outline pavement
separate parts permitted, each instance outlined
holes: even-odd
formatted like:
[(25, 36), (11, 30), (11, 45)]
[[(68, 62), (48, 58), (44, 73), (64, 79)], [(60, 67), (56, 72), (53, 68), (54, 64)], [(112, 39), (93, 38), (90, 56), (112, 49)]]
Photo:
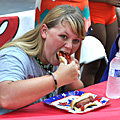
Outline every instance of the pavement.
[(35, 8), (35, 1), (37, 0), (0, 0), (0, 15), (8, 14), (13, 13), (25, 11), (30, 10), (34, 10)]

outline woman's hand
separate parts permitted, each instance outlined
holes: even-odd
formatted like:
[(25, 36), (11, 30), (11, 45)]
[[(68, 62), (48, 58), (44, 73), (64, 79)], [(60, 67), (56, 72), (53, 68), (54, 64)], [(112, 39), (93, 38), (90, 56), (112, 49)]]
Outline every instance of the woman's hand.
[(78, 60), (73, 57), (72, 56), (72, 61), (75, 61), (76, 65), (76, 66), (78, 69), (78, 77), (80, 74), (80, 65)]
[(54, 73), (56, 77), (57, 81), (59, 87), (64, 85), (73, 84), (74, 82), (78, 83), (79, 80), (80, 84), (76, 84), (76, 87), (79, 88), (78, 86), (83, 87), (83, 85), (79, 79), (78, 76), (79, 76), (78, 71), (80, 68), (79, 62), (74, 58), (72, 58), (72, 62), (70, 64), (66, 65), (62, 63), (60, 64), (56, 72)]

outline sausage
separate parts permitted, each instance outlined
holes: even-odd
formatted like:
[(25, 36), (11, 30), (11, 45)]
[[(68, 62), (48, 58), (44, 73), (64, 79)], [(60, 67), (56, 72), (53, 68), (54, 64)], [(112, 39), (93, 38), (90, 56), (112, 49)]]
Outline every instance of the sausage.
[(94, 97), (94, 94), (90, 93), (85, 93), (83, 94), (79, 97), (73, 100), (72, 101), (70, 105), (72, 109), (74, 109), (76, 111), (83, 111), (89, 107), (90, 106), (96, 106), (98, 104)]
[(94, 102), (94, 98), (91, 96), (89, 96), (89, 97), (82, 100), (76, 103), (75, 105), (77, 108), (81, 108), (85, 106), (84, 105), (89, 103), (90, 102)]

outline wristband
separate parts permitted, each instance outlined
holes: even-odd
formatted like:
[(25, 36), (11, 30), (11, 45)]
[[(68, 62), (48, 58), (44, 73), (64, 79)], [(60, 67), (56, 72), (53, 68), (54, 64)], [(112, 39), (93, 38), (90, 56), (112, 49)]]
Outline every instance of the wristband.
[(52, 73), (50, 73), (53, 77), (55, 84), (55, 91), (57, 88), (57, 82), (54, 74)]

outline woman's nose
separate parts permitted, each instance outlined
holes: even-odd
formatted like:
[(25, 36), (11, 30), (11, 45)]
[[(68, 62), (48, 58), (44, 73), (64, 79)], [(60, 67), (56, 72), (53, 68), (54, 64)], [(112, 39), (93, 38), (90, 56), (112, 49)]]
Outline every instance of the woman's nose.
[(72, 44), (72, 40), (69, 40), (65, 42), (65, 46), (66, 48), (71, 50), (73, 45)]

